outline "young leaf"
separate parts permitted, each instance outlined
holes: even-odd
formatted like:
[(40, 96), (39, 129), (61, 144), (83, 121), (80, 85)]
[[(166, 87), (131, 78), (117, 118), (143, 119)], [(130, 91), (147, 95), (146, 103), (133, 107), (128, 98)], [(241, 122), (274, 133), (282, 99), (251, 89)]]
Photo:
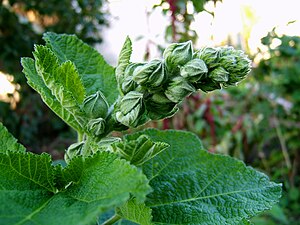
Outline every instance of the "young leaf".
[(35, 64), (37, 72), (43, 79), (46, 86), (50, 89), (52, 93), (65, 109), (72, 113), (79, 122), (84, 127), (86, 120), (84, 120), (84, 112), (82, 111), (80, 106), (83, 102), (85, 95), (85, 91), (75, 67), (73, 63), (69, 61), (63, 62), (60, 66), (57, 58), (51, 51), (48, 47), (39, 45), (35, 47), (35, 51), (33, 52), (35, 60)]
[(105, 62), (102, 56), (93, 48), (83, 42), (74, 35), (58, 34), (47, 32), (43, 37), (47, 44), (47, 45), (57, 57), (60, 63), (66, 62), (68, 60), (75, 64), (86, 91), (86, 95), (88, 96), (95, 93), (99, 90), (102, 92), (107, 99), (109, 105), (112, 105), (116, 100), (118, 96), (117, 85), (116, 79), (114, 73), (114, 68)]
[(144, 204), (146, 203), (138, 203), (134, 200), (136, 199), (131, 199), (124, 204), (124, 205), (118, 208), (117, 209), (117, 214), (123, 218), (130, 221), (134, 222), (138, 224), (146, 225), (150, 225), (152, 224), (151, 221), (152, 220), (151, 209)]
[[(32, 225), (37, 224), (41, 225), (58, 224), (82, 225), (95, 223), (98, 216), (109, 209), (123, 205), (130, 197), (130, 193), (137, 197), (139, 200), (143, 200), (150, 189), (149, 188), (146, 177), (134, 167), (129, 165), (126, 161), (121, 160), (111, 153), (106, 152), (102, 152), (85, 159), (79, 158), (73, 159), (67, 168), (57, 170), (56, 167), (52, 166), (50, 156), (45, 154), (39, 155), (35, 155), (31, 153), (25, 153), (9, 152), (6, 154), (0, 153), (0, 198), (0, 224), (25, 224)], [(66, 187), (59, 191), (53, 181), (58, 181), (59, 185)]]
[(17, 141), (7, 130), (0, 121), (0, 153), (5, 153), (8, 151), (25, 152), (26, 150), (24, 146), (18, 143), (17, 142)]
[(30, 58), (22, 58), (21, 63), (23, 67), (23, 72), (25, 75), (27, 79), (28, 84), (35, 90), (40, 94), (42, 99), (49, 108), (53, 111), (62, 119), (69, 125), (74, 129), (78, 131), (83, 131), (83, 129), (81, 125), (69, 111), (67, 111), (55, 97), (51, 92), (51, 91), (45, 84), (42, 78), (38, 74), (36, 70), (34, 60)]
[[(154, 141), (158, 141), (165, 142), (170, 144), (170, 148), (155, 157), (151, 160), (142, 165), (142, 169), (150, 181), (153, 191), (147, 196), (146, 205), (152, 209), (153, 223), (158, 224), (212, 224), (216, 225), (233, 224), (237, 224), (241, 221), (251, 217), (260, 212), (271, 208), (278, 200), (281, 194), (281, 185), (270, 182), (268, 177), (250, 167), (246, 167), (244, 163), (235, 159), (225, 156), (211, 154), (203, 150), (199, 139), (194, 135), (190, 133), (179, 131), (160, 131), (152, 129), (141, 132), (149, 137)], [(139, 136), (142, 133), (136, 133), (132, 138)]]

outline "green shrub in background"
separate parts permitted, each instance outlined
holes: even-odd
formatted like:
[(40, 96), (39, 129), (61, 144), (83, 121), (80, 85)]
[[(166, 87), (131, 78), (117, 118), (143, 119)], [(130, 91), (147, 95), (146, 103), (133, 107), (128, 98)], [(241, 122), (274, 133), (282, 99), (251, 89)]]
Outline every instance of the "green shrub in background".
[[(142, 63), (134, 63), (130, 61), (131, 51), (131, 40), (127, 38), (120, 54), (118, 65), (116, 69), (107, 64), (99, 53), (72, 35), (59, 35), (47, 32), (44, 36), (47, 45), (36, 45), (33, 58), (23, 58), (22, 63), (29, 85), (37, 91), (48, 106), (78, 133), (78, 142), (73, 144), (67, 149), (65, 154), (66, 166), (54, 165), (48, 154), (37, 155), (29, 152), (12, 137), (4, 127), (0, 126), (1, 149), (0, 154), (1, 179), (0, 201), (0, 222), (4, 224), (97, 224), (127, 224), (131, 222), (144, 225), (151, 224), (250, 224), (248, 219), (258, 213), (271, 208), (281, 196), (281, 185), (271, 182), (267, 176), (231, 157), (208, 153), (203, 148), (199, 139), (192, 133), (173, 130), (163, 131), (148, 129), (125, 136), (121, 139), (110, 135), (112, 131), (120, 131), (139, 126), (149, 121), (171, 116), (177, 111), (177, 106), (183, 99), (197, 90), (210, 91), (237, 84), (241, 80), (250, 72), (250, 62), (243, 52), (227, 47), (201, 49), (194, 52), (191, 42), (172, 44), (164, 50), (163, 59)], [(113, 216), (102, 223), (112, 210)]]

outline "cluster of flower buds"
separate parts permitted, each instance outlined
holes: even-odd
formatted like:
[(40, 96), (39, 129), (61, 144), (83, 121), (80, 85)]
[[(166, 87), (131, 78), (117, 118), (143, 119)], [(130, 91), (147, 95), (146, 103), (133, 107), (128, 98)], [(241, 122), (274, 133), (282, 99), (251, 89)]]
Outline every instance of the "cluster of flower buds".
[(95, 136), (99, 136), (104, 133), (105, 129), (106, 122), (105, 118), (107, 117), (108, 113), (109, 106), (105, 97), (101, 92), (102, 91), (97, 91), (97, 92), (85, 98), (81, 107), (82, 107), (83, 112), (85, 112), (85, 113), (88, 118), (88, 123), (87, 121), (86, 129), (91, 135)]
[(131, 41), (127, 39), (121, 52), (118, 66), (116, 70), (116, 74), (120, 92), (122, 97), (115, 108), (116, 120), (122, 124), (131, 127), (135, 127), (144, 123), (149, 120), (156, 120), (172, 116), (177, 110), (177, 106), (183, 99), (197, 90), (201, 90), (207, 92), (229, 86), (235, 85), (247, 76), (250, 71), (250, 67), (251, 62), (243, 52), (230, 47), (221, 47), (215, 48), (207, 47), (195, 52), (190, 41), (183, 43), (175, 43), (166, 48), (163, 54), (163, 59), (160, 60), (156, 59), (146, 63), (130, 63), (129, 59), (131, 52)]

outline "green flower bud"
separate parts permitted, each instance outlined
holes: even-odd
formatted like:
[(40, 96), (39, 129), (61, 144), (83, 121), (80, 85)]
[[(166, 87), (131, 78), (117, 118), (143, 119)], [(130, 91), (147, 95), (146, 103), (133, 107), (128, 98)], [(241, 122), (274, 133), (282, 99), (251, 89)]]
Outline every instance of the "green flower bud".
[(229, 77), (229, 72), (228, 72), (222, 67), (218, 67), (214, 69), (209, 73), (208, 77), (214, 81), (218, 83), (226, 83), (228, 81)]
[(69, 146), (69, 147), (66, 151), (64, 157), (65, 160), (68, 164), (71, 160), (71, 159), (75, 157), (76, 156), (81, 155), (84, 145), (84, 142), (78, 142), (80, 143), (75, 143)]
[(178, 66), (182, 66), (192, 59), (193, 53), (192, 42), (190, 41), (182, 43), (174, 43), (168, 46), (165, 50), (163, 54), (167, 68), (170, 71), (175, 71), (180, 67)]
[(232, 47), (222, 47), (221, 49), (220, 58), (220, 62), (223, 68), (225, 68), (229, 73), (228, 81), (224, 84), (224, 86), (235, 85), (247, 76), (251, 69), (251, 62), (248, 58), (244, 53), (244, 52), (240, 50), (236, 50)]
[(208, 92), (213, 91), (219, 89), (223, 88), (222, 87), (220, 83), (216, 82), (215, 82), (209, 78), (205, 78), (207, 79), (201, 80), (201, 82), (198, 82), (194, 84), (194, 85), (197, 90), (201, 90), (205, 92)]
[(178, 110), (177, 104), (171, 101), (166, 97), (164, 93), (155, 93), (145, 101), (146, 109), (148, 113), (148, 117), (153, 120), (158, 120), (169, 117), (175, 114)]
[(131, 91), (135, 90), (136, 86), (137, 88), (137, 84), (133, 79), (133, 75), (137, 69), (144, 65), (146, 63), (130, 63), (127, 67), (124, 73), (124, 79), (121, 85), (121, 89), (124, 95)]
[(85, 98), (85, 99), (82, 106), (83, 110), (89, 118), (100, 118), (98, 117), (104, 118), (108, 115), (107, 114), (109, 106), (104, 95), (100, 92), (102, 91), (97, 91), (96, 93), (89, 96)]
[(127, 126), (131, 127), (135, 127), (138, 125), (143, 113), (144, 113), (145, 109), (143, 101), (143, 94), (135, 91), (132, 91), (128, 93), (121, 99), (116, 113), (116, 117), (117, 121)]
[(166, 75), (164, 67), (164, 63), (160, 60), (153, 60), (148, 63), (140, 67), (136, 70), (134, 72), (133, 76), (133, 80), (139, 84), (140, 85), (149, 88), (156, 88), (161, 86), (166, 79)]
[(209, 69), (213, 68), (219, 65), (219, 60), (220, 52), (219, 48), (205, 47), (207, 48), (203, 48), (196, 53), (195, 56), (195, 57), (203, 60)]
[(207, 67), (204, 61), (200, 59), (195, 58), (190, 61), (182, 67), (181, 67), (180, 71), (180, 75), (185, 78), (189, 80), (191, 82), (195, 82), (206, 76), (206, 75), (208, 71)]
[(180, 76), (178, 77), (176, 77), (171, 80), (167, 89), (165, 92), (166, 97), (173, 102), (178, 103), (180, 102), (186, 97), (192, 93), (196, 91), (194, 87), (187, 81), (182, 77)]
[(98, 136), (104, 133), (105, 131), (105, 123), (106, 123), (104, 119), (102, 118), (98, 118), (96, 119), (92, 119), (88, 122), (87, 127), (87, 129), (92, 135), (97, 136)]

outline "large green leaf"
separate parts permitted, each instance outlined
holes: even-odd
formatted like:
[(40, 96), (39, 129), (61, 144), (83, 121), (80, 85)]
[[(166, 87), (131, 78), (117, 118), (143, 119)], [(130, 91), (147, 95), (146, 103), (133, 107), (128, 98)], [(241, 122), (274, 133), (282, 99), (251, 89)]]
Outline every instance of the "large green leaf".
[[(151, 129), (143, 132), (142, 133), (147, 135), (154, 141), (167, 142), (171, 147), (155, 157), (151, 160), (142, 165), (142, 169), (148, 178), (153, 189), (153, 192), (149, 194), (146, 201), (146, 205), (152, 209), (153, 223), (158, 224), (209, 224), (214, 225), (235, 224), (260, 212), (271, 208), (278, 200), (281, 195), (281, 185), (270, 182), (267, 176), (247, 166), (242, 162), (230, 157), (226, 156), (211, 154), (203, 150), (199, 139), (191, 133), (179, 131), (160, 131)], [(138, 133), (133, 136), (138, 136), (142, 134)]]
[(17, 141), (7, 130), (0, 121), (0, 153), (5, 153), (8, 151), (25, 152), (25, 150), (26, 150), (24, 146), (18, 143), (17, 142)]
[(74, 35), (58, 34), (49, 32), (44, 34), (44, 39), (49, 47), (58, 58), (61, 63), (68, 61), (68, 60), (74, 63), (78, 71), (88, 96), (95, 93), (99, 90), (104, 94), (109, 104), (112, 105), (116, 100), (119, 94), (117, 90), (117, 84), (113, 67), (106, 63), (102, 56), (94, 49), (88, 45), (83, 42)]
[[(103, 212), (115, 207), (123, 205), (130, 197), (130, 193), (142, 201), (149, 190), (146, 177), (134, 167), (130, 165), (124, 160), (119, 159), (116, 155), (106, 152), (100, 152), (86, 159), (78, 157), (73, 160), (65, 169), (61, 169), (61, 175), (55, 178), (55, 167), (51, 165), (51, 161), (50, 156), (45, 154), (39, 155), (35, 155), (31, 153), (23, 153), (9, 152), (6, 154), (0, 153), (0, 224), (20, 224), (59, 225), (95, 224), (98, 216)], [(65, 189), (60, 191), (57, 189), (54, 180), (65, 185)]]
[(73, 128), (78, 131), (83, 131), (82, 125), (77, 121), (71, 113), (67, 111), (55, 97), (51, 92), (51, 91), (45, 84), (41, 76), (39, 76), (36, 70), (34, 60), (30, 58), (22, 58), (21, 63), (23, 67), (23, 72), (25, 75), (27, 79), (28, 84), (35, 90), (40, 94), (42, 99), (51, 110), (53, 111), (69, 125)]

